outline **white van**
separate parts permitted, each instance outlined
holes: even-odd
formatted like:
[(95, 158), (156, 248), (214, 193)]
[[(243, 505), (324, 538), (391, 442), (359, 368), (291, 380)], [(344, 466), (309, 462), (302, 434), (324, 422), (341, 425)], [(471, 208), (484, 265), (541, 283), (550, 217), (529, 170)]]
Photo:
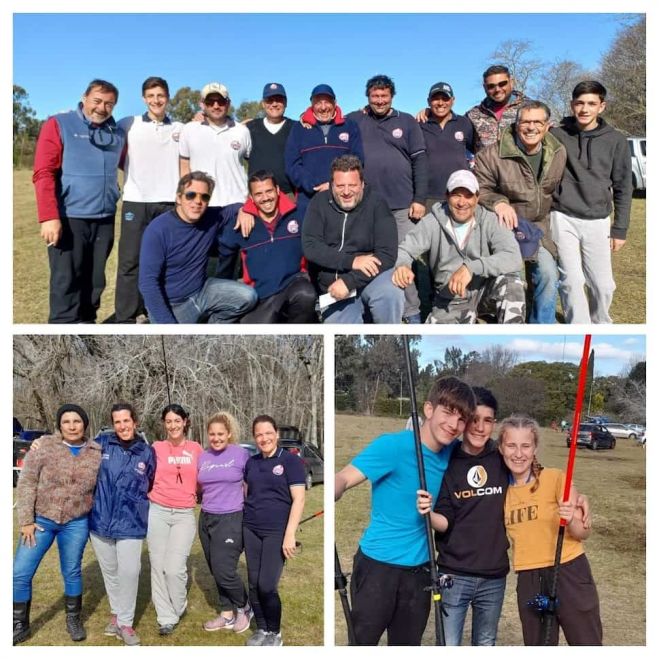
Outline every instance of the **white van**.
[(645, 191), (646, 187), (646, 137), (628, 137), (628, 143), (631, 155), (632, 167), (633, 190)]

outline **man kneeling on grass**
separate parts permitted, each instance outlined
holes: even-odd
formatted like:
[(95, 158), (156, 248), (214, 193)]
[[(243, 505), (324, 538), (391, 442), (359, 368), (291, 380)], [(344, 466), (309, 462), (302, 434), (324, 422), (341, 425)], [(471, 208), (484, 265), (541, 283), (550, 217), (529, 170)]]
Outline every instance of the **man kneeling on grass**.
[(206, 213), (214, 187), (214, 180), (204, 172), (194, 171), (183, 176), (177, 186), (175, 210), (160, 215), (149, 224), (144, 233), (140, 254), (139, 286), (151, 323), (233, 323), (256, 305), (258, 297), (254, 289), (242, 283), (230, 280), (207, 278), (209, 252), (215, 244), (222, 220), (219, 215)]
[[(424, 520), (416, 511), (416, 492), (419, 480), (413, 431), (404, 430), (377, 437), (335, 476), (335, 500), (339, 500), (345, 491), (370, 479), (372, 486), (371, 520), (362, 537), (354, 560), (351, 584), (352, 617), (357, 645), (376, 645), (386, 629), (388, 645), (420, 645), (430, 612), (428, 545)], [(471, 387), (455, 377), (445, 377), (435, 381), (423, 406), (424, 421), (420, 433), (426, 478), (430, 491), (437, 492), (458, 437), (477, 407)]]

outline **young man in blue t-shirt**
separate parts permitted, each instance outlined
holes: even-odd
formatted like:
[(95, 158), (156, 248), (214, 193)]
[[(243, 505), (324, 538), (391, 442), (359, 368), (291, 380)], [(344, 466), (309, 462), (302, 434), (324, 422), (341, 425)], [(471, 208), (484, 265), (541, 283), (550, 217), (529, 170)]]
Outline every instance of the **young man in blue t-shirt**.
[[(429, 557), (424, 521), (416, 509), (416, 493), (419, 483), (413, 432), (407, 430), (377, 437), (335, 476), (335, 501), (347, 490), (370, 479), (372, 486), (371, 520), (362, 537), (354, 560), (351, 584), (352, 618), (357, 645), (376, 645), (386, 629), (388, 645), (420, 645), (430, 611), (428, 564)], [(433, 385), (423, 406), (424, 422), (420, 432), (426, 478), (429, 491), (438, 491), (457, 437), (461, 435), (476, 406), (474, 395), (470, 387), (455, 377), (439, 378)]]

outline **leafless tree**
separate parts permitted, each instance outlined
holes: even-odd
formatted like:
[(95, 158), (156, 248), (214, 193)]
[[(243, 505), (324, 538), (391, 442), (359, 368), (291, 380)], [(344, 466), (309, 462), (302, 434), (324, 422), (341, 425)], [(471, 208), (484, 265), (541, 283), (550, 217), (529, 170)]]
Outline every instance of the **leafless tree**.
[(539, 75), (543, 66), (542, 60), (534, 57), (532, 41), (526, 40), (511, 40), (502, 41), (490, 55), (490, 64), (496, 63), (505, 65), (510, 71), (511, 75), (515, 82), (515, 89), (526, 94), (531, 82)]

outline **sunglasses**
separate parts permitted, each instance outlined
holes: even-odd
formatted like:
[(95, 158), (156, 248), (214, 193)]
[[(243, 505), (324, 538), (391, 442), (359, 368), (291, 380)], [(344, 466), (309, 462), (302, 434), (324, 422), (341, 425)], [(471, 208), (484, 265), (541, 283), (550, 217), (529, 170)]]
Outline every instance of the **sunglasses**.
[(224, 99), (208, 99), (204, 101), (204, 104), (209, 107), (213, 107), (213, 106), (217, 105), (221, 107), (227, 105), (228, 100)]
[(495, 90), (497, 88), (498, 88), (502, 89), (509, 85), (510, 81), (506, 80), (507, 81), (503, 81), (496, 83), (492, 83), (488, 84), (484, 87), (489, 91)]
[(211, 200), (211, 195), (207, 193), (199, 193), (191, 191), (186, 191), (183, 195), (186, 200), (191, 201), (196, 200), (198, 197), (203, 203), (207, 203)]

